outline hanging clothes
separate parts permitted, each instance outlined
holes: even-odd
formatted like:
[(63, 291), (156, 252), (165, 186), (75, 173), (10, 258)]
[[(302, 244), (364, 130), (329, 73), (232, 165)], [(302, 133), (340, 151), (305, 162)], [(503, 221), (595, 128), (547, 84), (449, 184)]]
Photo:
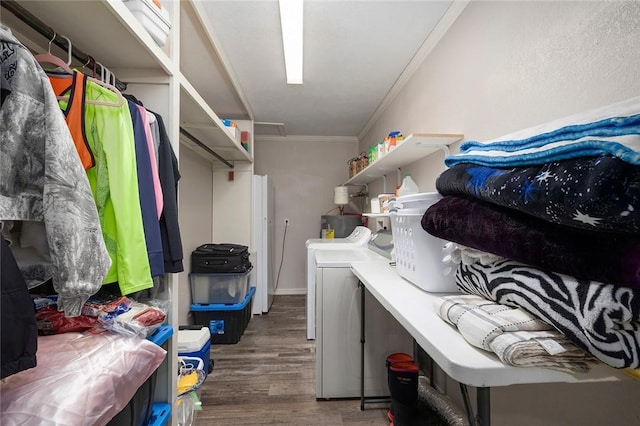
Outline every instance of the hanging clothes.
[(160, 226), (164, 257), (165, 272), (176, 273), (184, 271), (183, 262), (183, 251), (178, 220), (177, 188), (180, 177), (177, 159), (173, 150), (161, 115), (151, 111), (156, 116), (157, 121), (160, 134), (160, 141), (158, 154), (160, 179), (163, 191), (164, 206), (162, 215), (160, 219)]
[[(105, 278), (105, 283), (118, 282), (122, 294), (126, 295), (152, 286), (151, 277), (151, 263), (154, 257), (162, 258), (158, 229), (154, 230), (153, 221), (144, 221), (142, 197), (146, 197), (148, 189), (140, 189), (141, 180), (147, 184), (146, 175), (138, 176), (137, 158), (145, 153), (136, 152), (133, 124), (128, 106), (123, 102), (119, 104), (117, 95), (107, 88), (103, 87), (74, 70), (72, 75), (48, 72), (49, 79), (58, 97), (60, 107), (66, 115), (68, 126), (76, 125), (76, 130), (72, 132), (80, 158), (85, 145), (94, 161), (92, 168), (86, 169), (100, 216), (103, 233), (113, 265)], [(145, 243), (146, 262), (139, 263), (140, 271), (135, 266), (143, 252), (140, 243), (143, 239)], [(156, 267), (153, 272), (162, 275), (163, 267)], [(156, 198), (152, 197), (154, 217), (156, 209)], [(132, 232), (130, 237), (125, 237), (127, 227)], [(110, 181), (116, 177), (116, 188)], [(110, 173), (114, 166), (118, 172)], [(117, 208), (113, 205), (115, 195)], [(101, 140), (108, 141), (105, 147)], [(118, 223), (127, 220), (130, 224)], [(137, 202), (133, 200), (134, 195), (138, 198)], [(141, 160), (145, 165), (149, 161)]]
[(71, 316), (78, 315), (84, 302), (93, 294), (97, 292), (110, 265), (110, 261), (100, 230), (100, 224), (88, 181), (77, 155), (74, 144), (48, 79), (29, 51), (7, 30), (0, 27), (0, 57), (3, 87), (6, 91), (0, 112), (0, 133), (3, 139), (0, 150), (0, 220), (22, 220), (44, 222), (50, 255), (53, 265), (53, 286), (59, 296), (58, 309)]
[(154, 147), (153, 132), (152, 134), (151, 125), (149, 117), (152, 116), (155, 123), (155, 117), (148, 112), (143, 106), (135, 104), (140, 113), (145, 133), (147, 146), (150, 160), (151, 171), (156, 199), (157, 217), (159, 220), (163, 209), (163, 197), (161, 185), (158, 172), (157, 153)]
[(0, 358), (1, 371), (0, 379), (16, 373), (36, 366), (37, 338), (37, 328), (34, 308), (24, 280), (6, 240), (0, 236)]
[(147, 134), (145, 130), (145, 121), (141, 112), (138, 108), (138, 105), (131, 101), (127, 100), (128, 105), (131, 116), (134, 133), (134, 137), (138, 183), (138, 190), (141, 207), (141, 211), (151, 277), (164, 275), (164, 265), (157, 206), (156, 188), (154, 183), (152, 162), (150, 156)]
[(68, 97), (68, 100), (61, 105), (62, 110), (82, 164), (85, 170), (95, 166), (95, 160), (86, 137), (85, 132), (84, 112), (85, 106), (85, 96), (87, 76), (75, 70), (72, 76), (59, 76), (49, 73), (49, 80), (57, 97)]
[[(99, 213), (104, 239), (113, 263), (103, 283), (118, 283), (121, 293), (125, 295), (152, 287), (153, 284), (147, 251), (139, 192), (134, 133), (129, 108), (126, 101), (120, 107), (85, 104), (85, 123), (88, 140), (96, 161), (96, 166), (86, 171)], [(116, 104), (120, 101), (118, 95), (110, 90), (88, 80), (86, 88), (86, 100), (110, 102)]]

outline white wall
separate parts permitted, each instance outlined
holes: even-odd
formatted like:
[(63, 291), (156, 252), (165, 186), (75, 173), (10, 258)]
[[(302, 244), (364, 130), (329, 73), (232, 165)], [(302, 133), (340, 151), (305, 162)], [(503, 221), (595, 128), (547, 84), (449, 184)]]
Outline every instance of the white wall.
[(191, 301), (190, 285), (188, 275), (191, 265), (190, 255), (195, 248), (202, 244), (212, 242), (213, 230), (213, 194), (211, 162), (181, 144), (179, 153), (181, 178), (178, 184), (179, 204), (178, 211), (184, 257), (184, 272), (179, 274), (179, 294), (177, 295), (179, 303), (179, 324), (189, 324), (188, 317)]
[(251, 247), (251, 229), (252, 207), (251, 202), (253, 170), (250, 163), (238, 161), (233, 170), (233, 180), (229, 180), (229, 169), (215, 170), (213, 174), (214, 228), (214, 243), (233, 243)]
[(319, 238), (321, 216), (335, 207), (333, 203), (334, 187), (348, 180), (347, 160), (357, 155), (357, 140), (353, 138), (317, 138), (288, 136), (284, 138), (274, 137), (257, 137), (255, 142), (254, 173), (260, 175), (270, 175), (275, 185), (275, 226), (276, 263), (274, 267), (276, 274), (280, 265), (282, 253), (284, 230), (284, 219), (288, 218), (290, 222), (286, 236), (283, 262), (276, 294), (306, 294), (305, 268), (306, 254), (305, 243), (308, 238)]
[(391, 130), (399, 129), (405, 133), (422, 132), (464, 133), (466, 139), (484, 140), (557, 118), (638, 95), (640, 91), (639, 69), (640, 65), (640, 6), (639, 2), (605, 1), (534, 2), (472, 1), (400, 93), (361, 141), (361, 150), (373, 144)]
[[(393, 102), (361, 141), (361, 149), (371, 145), (391, 130), (400, 129), (406, 134), (417, 132), (464, 133), (466, 139), (483, 140), (599, 106), (640, 95), (640, 3), (615, 1), (564, 2), (472, 1)], [(640, 410), (637, 403), (640, 393), (639, 382), (571, 385), (522, 385), (492, 389), (492, 424), (496, 426), (559, 425), (625, 425), (640, 424)], [(444, 168), (442, 152), (417, 162), (408, 168), (423, 191), (435, 190), (434, 180)], [(450, 381), (443, 384), (462, 407), (458, 385)], [(370, 187), (372, 193), (382, 185), (378, 182)]]

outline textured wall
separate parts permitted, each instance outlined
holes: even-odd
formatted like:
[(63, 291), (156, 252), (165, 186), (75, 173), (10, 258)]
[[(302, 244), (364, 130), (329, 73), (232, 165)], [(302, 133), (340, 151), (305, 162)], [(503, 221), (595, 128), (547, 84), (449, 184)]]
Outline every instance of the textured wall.
[(209, 242), (213, 234), (213, 203), (212, 199), (213, 193), (211, 163), (181, 144), (179, 153), (181, 176), (179, 183), (179, 217), (184, 256), (184, 265), (185, 271), (179, 274), (179, 291), (178, 298), (180, 302), (178, 319), (180, 324), (188, 324), (187, 318), (191, 302), (191, 297), (188, 273), (190, 269), (190, 253), (199, 245)]
[[(414, 132), (437, 132), (464, 133), (466, 139), (483, 140), (640, 94), (640, 2), (604, 1), (531, 2), (515, 1), (472, 1), (399, 94), (363, 139), (360, 147), (368, 147), (391, 130), (398, 129), (407, 134)], [(428, 190), (433, 187), (433, 180), (442, 169), (442, 154), (439, 159), (422, 160), (414, 169), (431, 169), (431, 174), (423, 170), (418, 184)]]
[[(413, 132), (438, 132), (465, 133), (465, 138), (483, 140), (599, 106), (640, 95), (640, 3), (619, 1), (507, 2), (472, 1), (411, 79), (361, 142), (362, 147), (369, 146), (390, 130), (399, 129), (407, 134)], [(520, 385), (492, 389), (492, 424), (497, 426), (572, 425), (640, 425), (640, 410), (636, 402), (640, 396), (639, 382), (630, 381), (623, 383), (567, 385), (563, 384)], [(407, 166), (423, 191), (435, 190), (434, 180), (443, 169), (442, 152)], [(436, 373), (441, 386), (462, 405), (458, 385)], [(372, 194), (381, 189), (381, 183), (370, 185)]]
[(305, 271), (306, 255), (305, 243), (307, 239), (319, 237), (321, 216), (335, 207), (333, 203), (334, 188), (348, 179), (347, 160), (356, 155), (357, 143), (356, 138), (334, 140), (329, 138), (298, 138), (292, 136), (287, 138), (266, 140), (262, 139), (256, 140), (254, 174), (271, 176), (275, 185), (276, 211), (275, 225), (276, 255), (275, 273), (277, 274), (281, 259), (284, 231), (284, 218), (290, 218), (290, 224), (287, 231), (281, 275), (277, 293), (291, 293), (306, 294), (306, 286)]

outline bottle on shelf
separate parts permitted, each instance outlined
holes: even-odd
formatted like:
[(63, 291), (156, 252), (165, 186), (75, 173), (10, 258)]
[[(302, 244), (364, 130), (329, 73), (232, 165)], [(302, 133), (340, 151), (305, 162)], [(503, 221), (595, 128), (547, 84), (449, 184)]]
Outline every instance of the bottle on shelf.
[(419, 189), (417, 185), (413, 179), (412, 179), (410, 174), (406, 174), (405, 178), (403, 180), (402, 184), (399, 189), (398, 196), (401, 196), (419, 193)]

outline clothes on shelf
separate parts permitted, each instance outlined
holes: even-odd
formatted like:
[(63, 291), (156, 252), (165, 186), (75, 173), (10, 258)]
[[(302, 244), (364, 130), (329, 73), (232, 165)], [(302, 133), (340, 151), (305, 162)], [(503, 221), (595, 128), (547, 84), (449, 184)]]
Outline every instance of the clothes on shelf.
[(458, 329), (467, 342), (478, 348), (495, 353), (505, 364), (521, 367), (540, 367), (580, 373), (588, 372), (596, 359), (587, 352), (575, 345), (561, 333), (557, 332), (553, 327), (523, 309), (490, 301), (481, 296), (467, 294), (456, 296), (448, 296), (440, 298), (435, 302), (435, 310), (441, 318)]
[(565, 338), (609, 366), (628, 369), (640, 367), (640, 169), (640, 96), (621, 102), (524, 130), (486, 142), (464, 142), (459, 154), (447, 156), (444, 161), (450, 167), (437, 178), (436, 188), (444, 197), (427, 209), (420, 223), (428, 234), (459, 244), (457, 258), (461, 261), (456, 272), (456, 285), (461, 292), (484, 298), (490, 302), (525, 310), (563, 334)]

